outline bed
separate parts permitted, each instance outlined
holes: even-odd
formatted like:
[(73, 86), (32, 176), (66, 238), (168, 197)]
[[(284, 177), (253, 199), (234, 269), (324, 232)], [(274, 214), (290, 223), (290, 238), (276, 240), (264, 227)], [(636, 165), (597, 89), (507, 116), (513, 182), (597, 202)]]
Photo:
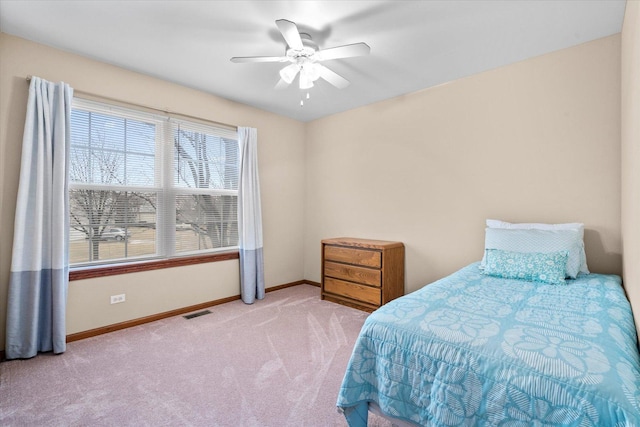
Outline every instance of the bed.
[(425, 287), (388, 303), (368, 317), (357, 340), (339, 392), (337, 405), (351, 427), (367, 426), (368, 410), (374, 410), (393, 420), (398, 425), (455, 426), (467, 425), (496, 426), (564, 425), (569, 426), (640, 426), (640, 359), (633, 317), (618, 276), (578, 272), (575, 277), (555, 283), (487, 272), (491, 261), (483, 259)]

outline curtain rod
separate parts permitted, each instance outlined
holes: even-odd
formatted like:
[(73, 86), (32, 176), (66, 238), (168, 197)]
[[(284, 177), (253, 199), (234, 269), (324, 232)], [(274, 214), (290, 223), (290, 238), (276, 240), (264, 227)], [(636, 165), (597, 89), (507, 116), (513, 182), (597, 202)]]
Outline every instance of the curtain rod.
[[(139, 104), (135, 104), (130, 102), (119, 100), (114, 98), (74, 89), (74, 93), (87, 96), (88, 97), (95, 98), (127, 105), (135, 107), (139, 107), (168, 115), (179, 116), (177, 117), (193, 119), (206, 122), (237, 131), (238, 127), (236, 126), (196, 116), (179, 113)], [(30, 82), (33, 76), (28, 74), (25, 81)]]

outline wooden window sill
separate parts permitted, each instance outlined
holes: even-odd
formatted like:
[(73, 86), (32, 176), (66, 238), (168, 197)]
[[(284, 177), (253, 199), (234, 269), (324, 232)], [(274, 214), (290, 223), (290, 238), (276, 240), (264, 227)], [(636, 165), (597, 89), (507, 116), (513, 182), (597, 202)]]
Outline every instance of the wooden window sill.
[(156, 260), (137, 263), (112, 265), (73, 270), (69, 271), (69, 281), (78, 280), (139, 272), (168, 268), (214, 262), (236, 259), (239, 259), (239, 251), (233, 251), (231, 252), (225, 252), (194, 256)]

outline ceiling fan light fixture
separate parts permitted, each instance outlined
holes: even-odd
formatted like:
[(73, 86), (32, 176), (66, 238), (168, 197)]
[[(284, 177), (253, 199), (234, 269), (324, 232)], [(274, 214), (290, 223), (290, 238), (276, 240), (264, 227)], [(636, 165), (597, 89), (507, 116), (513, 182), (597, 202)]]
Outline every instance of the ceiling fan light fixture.
[(314, 85), (314, 81), (308, 73), (303, 69), (300, 74), (299, 81), (299, 88), (303, 90), (309, 89), (313, 87)]
[(313, 62), (307, 62), (303, 67), (301, 72), (305, 74), (307, 78), (314, 82), (320, 78), (320, 75), (321, 65), (317, 63)]
[(289, 65), (281, 69), (279, 73), (283, 81), (284, 81), (288, 84), (291, 84), (300, 70), (300, 66), (297, 64), (289, 64)]

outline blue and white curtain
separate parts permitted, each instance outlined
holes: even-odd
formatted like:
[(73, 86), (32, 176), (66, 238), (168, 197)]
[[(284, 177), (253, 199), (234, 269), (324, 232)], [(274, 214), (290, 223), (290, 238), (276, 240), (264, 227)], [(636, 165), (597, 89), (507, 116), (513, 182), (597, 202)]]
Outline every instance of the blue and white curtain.
[(260, 196), (257, 155), (257, 130), (253, 128), (238, 127), (238, 140), (240, 151), (240, 173), (238, 191), (239, 252), (240, 258), (241, 298), (246, 304), (251, 304), (257, 299), (263, 299), (265, 294), (263, 254), (262, 225)]
[(61, 82), (56, 84), (33, 76), (30, 84), (23, 140), (21, 167), (15, 219), (12, 259), (7, 307), (6, 359), (29, 358), (41, 352), (63, 353), (66, 348), (65, 316), (68, 282), (68, 233), (69, 229), (68, 172), (70, 115), (73, 90), (70, 86)]

